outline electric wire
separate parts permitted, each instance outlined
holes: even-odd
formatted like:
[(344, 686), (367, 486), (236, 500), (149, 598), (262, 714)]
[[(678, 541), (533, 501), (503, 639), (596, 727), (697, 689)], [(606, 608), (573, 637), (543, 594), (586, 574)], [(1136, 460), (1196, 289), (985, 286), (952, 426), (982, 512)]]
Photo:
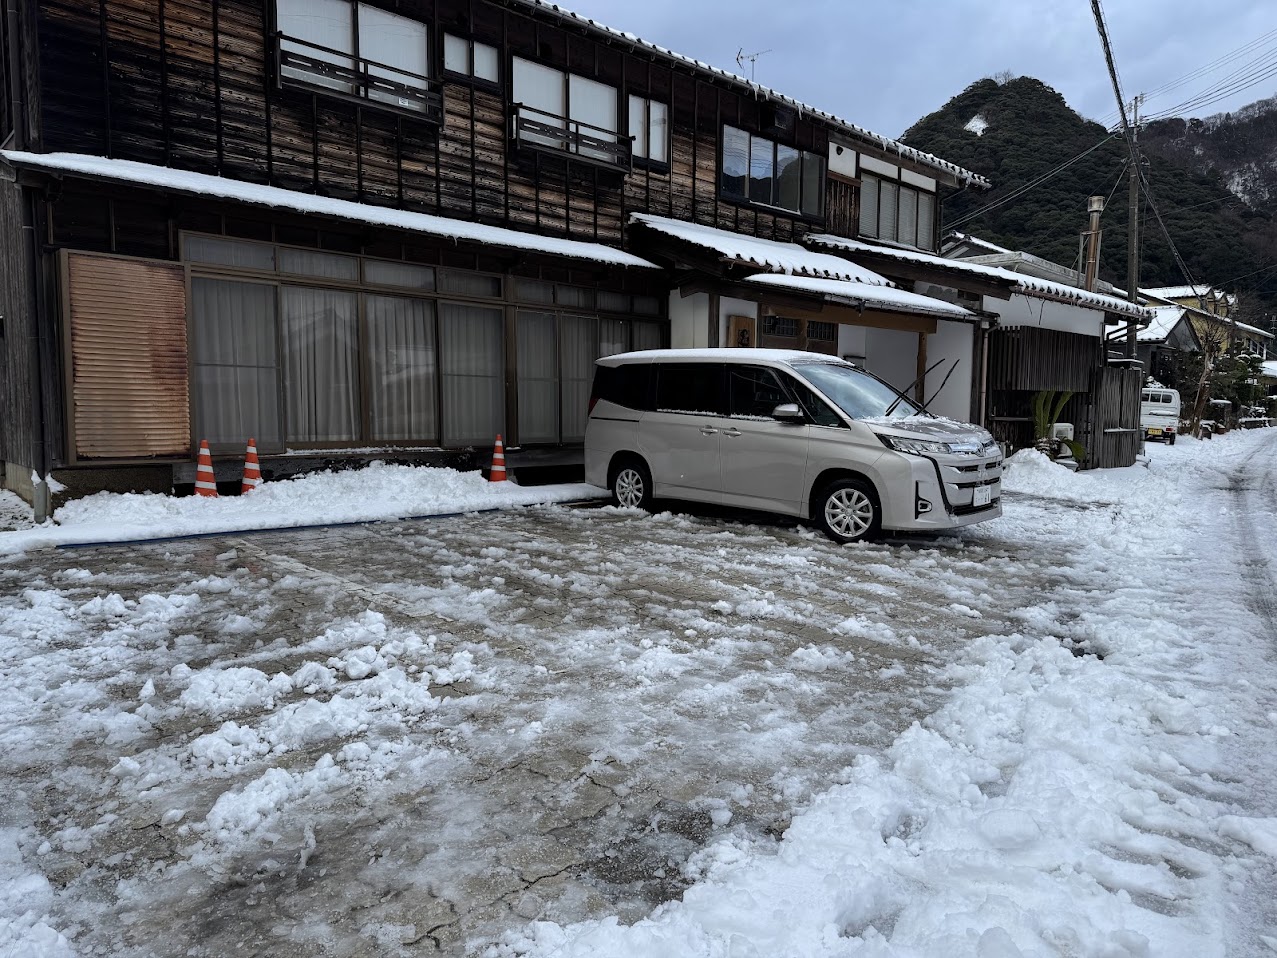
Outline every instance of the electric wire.
[[(1212, 61), (1144, 93), (1146, 101), (1157, 99), (1195, 80), (1215, 72), (1224, 67), (1249, 54), (1254, 54), (1270, 44), (1277, 43), (1277, 29), (1268, 32), (1240, 46)], [(1107, 112), (1098, 121), (1107, 128), (1112, 128), (1118, 119), (1118, 111), (1114, 109)], [(1167, 110), (1158, 110), (1158, 115), (1165, 115)], [(1264, 55), (1259, 53), (1254, 59)]]
[(1057, 175), (1097, 150), (1119, 134), (1113, 133), (1082, 152), (1040, 175), (1030, 182), (1019, 187), (1002, 197), (974, 211), (968, 213), (949, 223), (944, 225), (945, 231), (955, 229), (1024, 195), (1033, 189)]

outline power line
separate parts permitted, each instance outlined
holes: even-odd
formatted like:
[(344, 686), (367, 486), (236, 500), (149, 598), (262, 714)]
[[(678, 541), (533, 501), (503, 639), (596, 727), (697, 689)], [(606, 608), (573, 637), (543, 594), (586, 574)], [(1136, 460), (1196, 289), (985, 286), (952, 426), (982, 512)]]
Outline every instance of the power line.
[[(1194, 80), (1210, 74), (1227, 65), (1272, 43), (1277, 42), (1277, 30), (1271, 30), (1212, 61), (1160, 86), (1146, 92), (1146, 101), (1158, 98)], [(1099, 122), (1107, 128), (1111, 127), (1118, 118), (1119, 114), (1117, 110), (1111, 110), (1102, 116)], [(1160, 116), (1168, 111), (1158, 111)]]
[(1117, 136), (1115, 132), (1082, 152), (1040, 175), (1030, 182), (1012, 191), (1006, 195), (976, 210), (964, 215), (954, 222), (945, 225), (944, 229), (955, 229), (966, 223), (1019, 198), (1094, 152)]

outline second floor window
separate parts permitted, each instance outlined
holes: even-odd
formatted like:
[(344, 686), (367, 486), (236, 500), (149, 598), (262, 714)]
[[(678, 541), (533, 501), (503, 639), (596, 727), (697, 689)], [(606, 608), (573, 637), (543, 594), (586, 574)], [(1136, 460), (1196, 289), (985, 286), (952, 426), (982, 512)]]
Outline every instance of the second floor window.
[(277, 0), (282, 78), (423, 113), (426, 108), (421, 96), (430, 88), (427, 25), (364, 3), (354, 3), (349, 0)]
[(859, 234), (926, 250), (935, 250), (935, 195), (904, 184), (865, 173), (862, 177)]
[(561, 151), (610, 164), (628, 167), (631, 155), (628, 141), (619, 135), (618, 93), (615, 88), (603, 83), (516, 57), (513, 62), (513, 96), (516, 106), (516, 138), (522, 143)]
[(444, 34), (444, 69), (449, 72), (497, 84), (499, 78), (499, 55), (495, 47), (452, 34)]
[(824, 216), (825, 159), (818, 154), (788, 146), (734, 127), (724, 126), (723, 131), (721, 190), (726, 197), (774, 207), (814, 218)]
[(629, 131), (633, 139), (633, 153), (635, 157), (645, 159), (658, 164), (667, 164), (669, 160), (669, 107), (665, 103), (630, 94), (629, 99)]

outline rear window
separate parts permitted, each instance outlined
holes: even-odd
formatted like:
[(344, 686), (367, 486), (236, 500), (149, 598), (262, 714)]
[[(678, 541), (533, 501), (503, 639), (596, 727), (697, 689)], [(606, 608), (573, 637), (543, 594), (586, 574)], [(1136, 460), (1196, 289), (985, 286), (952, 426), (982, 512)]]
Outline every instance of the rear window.
[(721, 364), (697, 363), (668, 363), (657, 366), (656, 411), (703, 415), (726, 416), (725, 366)]
[(616, 366), (596, 365), (591, 400), (591, 409), (596, 401), (605, 400), (629, 409), (644, 411), (652, 409), (652, 389), (655, 367), (648, 362)]

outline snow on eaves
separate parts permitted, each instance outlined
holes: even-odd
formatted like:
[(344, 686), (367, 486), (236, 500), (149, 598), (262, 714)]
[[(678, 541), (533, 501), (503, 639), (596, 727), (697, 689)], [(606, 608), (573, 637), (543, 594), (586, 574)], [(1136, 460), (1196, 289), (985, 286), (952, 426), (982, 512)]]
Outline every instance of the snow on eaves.
[(744, 235), (708, 226), (647, 214), (635, 213), (631, 215), (631, 222), (679, 240), (715, 251), (725, 259), (772, 272), (841, 280), (884, 287), (892, 285), (885, 277), (840, 257), (809, 250), (800, 245)]
[(45, 171), (121, 182), (229, 200), (393, 228), (436, 237), (595, 262), (612, 266), (657, 269), (656, 265), (627, 252), (599, 244), (553, 237), (422, 213), (370, 205), (139, 162), (72, 153), (36, 153), (0, 150), (0, 157), (15, 165)]
[(992, 185), (988, 179), (948, 161), (868, 130), (841, 118), (733, 73), (641, 39), (637, 35), (612, 28), (546, 0), (510, 0), (520, 5), (548, 12), (566, 21), (574, 23), (612, 39), (680, 63), (699, 72), (708, 74), (747, 89), (757, 98), (774, 100), (785, 103), (803, 113), (818, 117), (867, 142), (903, 158), (955, 176), (966, 185), (988, 188)]
[(745, 278), (744, 282), (774, 288), (819, 294), (832, 302), (864, 308), (869, 308), (949, 319), (972, 320), (976, 315), (962, 307), (934, 298), (887, 286), (878, 286), (852, 281), (805, 276), (780, 274), (760, 274)]
[[(1149, 309), (1118, 298), (1038, 278), (1001, 267), (965, 261), (917, 251), (875, 245), (828, 234), (813, 234), (806, 238), (808, 242), (842, 250), (854, 255), (858, 253), (870, 253), (910, 263), (925, 265), (1004, 283), (1010, 283), (1012, 292), (1037, 298), (1094, 308), (1140, 319), (1150, 319), (1152, 314)], [(963, 236), (965, 241), (991, 246), (973, 237)]]

